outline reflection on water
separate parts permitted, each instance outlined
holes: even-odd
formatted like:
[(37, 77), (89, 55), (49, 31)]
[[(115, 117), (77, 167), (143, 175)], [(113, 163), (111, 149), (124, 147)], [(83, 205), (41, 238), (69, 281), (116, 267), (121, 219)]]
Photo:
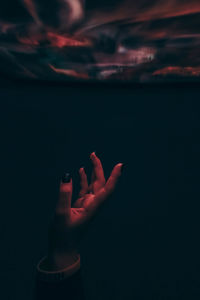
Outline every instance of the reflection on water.
[[(0, 14), (0, 69), (1, 73), (24, 78), (60, 80), (78, 79), (85, 80), (106, 80), (148, 82), (174, 80), (200, 80), (200, 57), (199, 53), (200, 41), (200, 2), (195, 0), (189, 1), (172, 0), (164, 2), (155, 0), (150, 1), (142, 0), (139, 4), (129, 0), (112, 2), (97, 1), (96, 6), (89, 1), (77, 0), (47, 1), (40, 2), (36, 0), (22, 0), (23, 10), (18, 9), (15, 18), (9, 18), (4, 8)], [(14, 9), (12, 4), (7, 10)]]

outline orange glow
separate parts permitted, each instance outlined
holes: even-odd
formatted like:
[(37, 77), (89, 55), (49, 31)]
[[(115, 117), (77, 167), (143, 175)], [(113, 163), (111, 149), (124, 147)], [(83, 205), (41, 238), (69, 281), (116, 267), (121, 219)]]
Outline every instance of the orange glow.
[(47, 34), (47, 38), (50, 42), (52, 46), (60, 48), (67, 47), (65, 46), (72, 47), (87, 47), (92, 45), (92, 43), (88, 40), (90, 39), (82, 38), (78, 38), (66, 36), (63, 36), (59, 34), (51, 32), (48, 32)]
[(87, 73), (79, 72), (76, 71), (71, 69), (64, 69), (56, 68), (52, 65), (49, 65), (50, 68), (57, 73), (60, 74), (76, 78), (85, 79), (89, 79), (89, 77)]
[(190, 76), (200, 76), (200, 67), (185, 67), (173, 66), (169, 66), (162, 69), (158, 70), (153, 73), (153, 75), (165, 75), (163, 76), (169, 75), (173, 75)]

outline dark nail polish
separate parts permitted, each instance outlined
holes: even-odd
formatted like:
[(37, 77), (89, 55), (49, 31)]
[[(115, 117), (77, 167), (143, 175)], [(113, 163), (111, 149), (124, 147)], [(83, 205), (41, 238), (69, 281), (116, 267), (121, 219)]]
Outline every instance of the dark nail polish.
[(62, 182), (65, 183), (69, 183), (71, 179), (71, 177), (70, 173), (65, 173), (62, 177)]

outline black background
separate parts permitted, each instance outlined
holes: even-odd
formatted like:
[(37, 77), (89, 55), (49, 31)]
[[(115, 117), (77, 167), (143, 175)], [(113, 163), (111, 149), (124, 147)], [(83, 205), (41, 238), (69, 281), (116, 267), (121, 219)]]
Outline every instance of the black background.
[(199, 203), (200, 159), (200, 106), (199, 102), (200, 90), (194, 86), (122, 86), (112, 85), (108, 86), (87, 84), (59, 85), (48, 84), (44, 85), (16, 84), (2, 83), (0, 89), (1, 107), (0, 112), (1, 134), (1, 218), (0, 277), (2, 299), (30, 299), (34, 283), (35, 267), (41, 257), (46, 254), (47, 230), (49, 221), (53, 213), (57, 197), (60, 177), (64, 171), (69, 171), (73, 174), (74, 188), (74, 200), (78, 192), (79, 186), (78, 168), (84, 165), (89, 175), (91, 171), (89, 155), (94, 150), (102, 160), (107, 177), (115, 163), (125, 162), (124, 172), (116, 191), (93, 223), (81, 246), (82, 268), (84, 282), (88, 299), (199, 299), (200, 295), (199, 221), (200, 207)]

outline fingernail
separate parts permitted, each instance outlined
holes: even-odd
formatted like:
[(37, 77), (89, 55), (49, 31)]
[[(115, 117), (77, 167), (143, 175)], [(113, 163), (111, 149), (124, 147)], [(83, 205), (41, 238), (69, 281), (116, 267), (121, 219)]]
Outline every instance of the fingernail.
[(71, 177), (70, 173), (65, 173), (62, 177), (62, 182), (65, 183), (69, 183), (71, 179)]

